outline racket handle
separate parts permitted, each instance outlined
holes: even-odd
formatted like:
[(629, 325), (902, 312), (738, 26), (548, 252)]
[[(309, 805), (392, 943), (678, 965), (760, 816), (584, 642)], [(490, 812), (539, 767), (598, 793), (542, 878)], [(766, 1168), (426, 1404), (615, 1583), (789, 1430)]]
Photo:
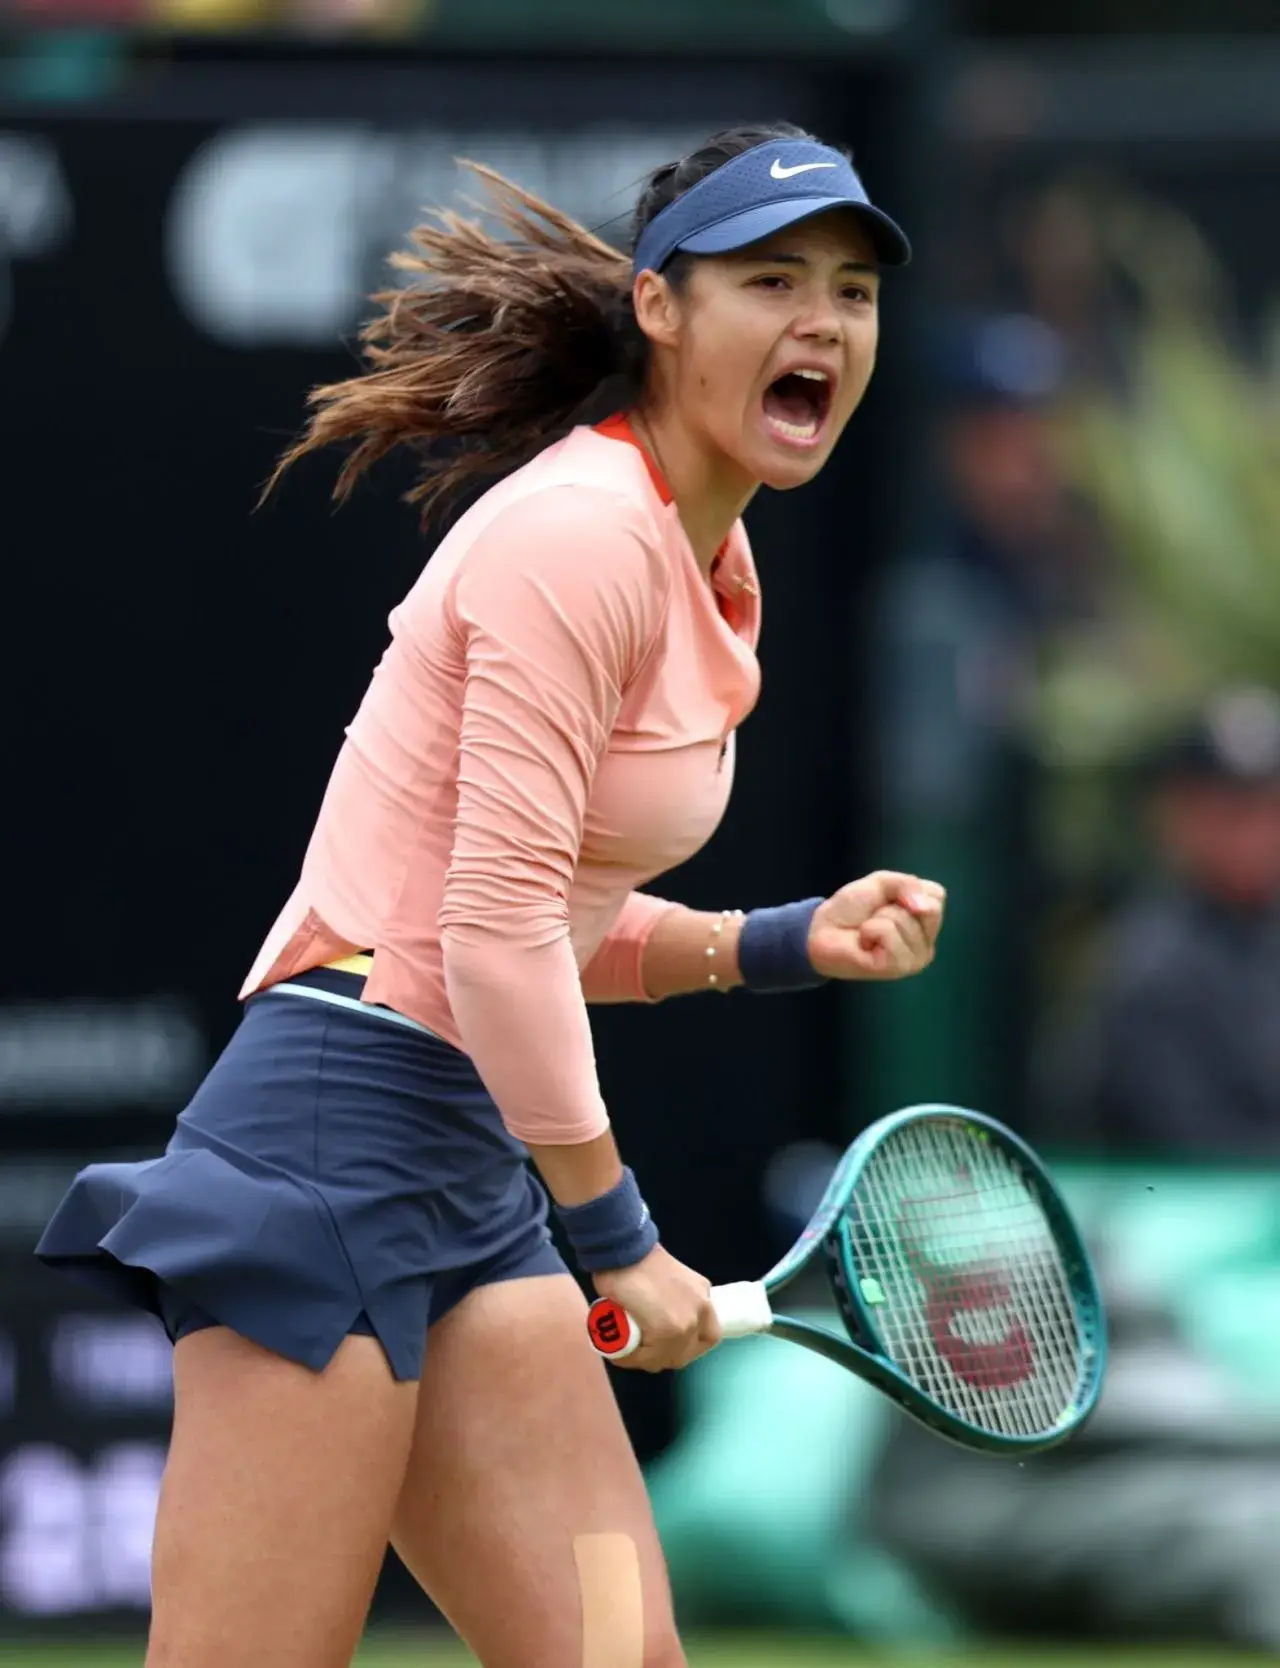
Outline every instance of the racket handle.
[[(748, 1281), (715, 1286), (711, 1289), (710, 1299), (725, 1338), (740, 1337), (767, 1331), (772, 1323), (773, 1317), (766, 1289), (762, 1282)], [(588, 1316), (588, 1330), (593, 1346), (600, 1355), (615, 1361), (625, 1359), (638, 1349), (642, 1340), (639, 1325), (622, 1306), (610, 1299), (601, 1298), (592, 1303)]]

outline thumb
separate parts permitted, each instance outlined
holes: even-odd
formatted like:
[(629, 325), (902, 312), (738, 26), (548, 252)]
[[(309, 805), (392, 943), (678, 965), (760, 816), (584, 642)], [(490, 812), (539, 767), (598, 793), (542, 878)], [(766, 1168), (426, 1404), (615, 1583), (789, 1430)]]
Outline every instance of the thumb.
[(887, 952), (886, 940), (889, 932), (889, 925), (883, 918), (873, 917), (858, 928), (858, 940), (860, 949), (874, 960), (883, 957)]
[(705, 1344), (714, 1345), (720, 1342), (722, 1334), (719, 1319), (712, 1303), (709, 1299), (700, 1307), (698, 1323), (698, 1338)]

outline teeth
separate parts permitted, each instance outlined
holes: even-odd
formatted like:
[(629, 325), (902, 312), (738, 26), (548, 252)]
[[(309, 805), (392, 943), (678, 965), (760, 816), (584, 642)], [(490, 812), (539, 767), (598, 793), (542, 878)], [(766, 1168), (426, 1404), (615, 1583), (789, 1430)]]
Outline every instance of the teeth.
[(789, 423), (775, 417), (770, 417), (769, 421), (772, 428), (778, 433), (786, 437), (801, 440), (808, 440), (813, 438), (818, 431), (818, 423), (814, 421), (801, 425)]
[(805, 378), (826, 383), (829, 379), (825, 372), (819, 370), (807, 368), (801, 368), (792, 374)]

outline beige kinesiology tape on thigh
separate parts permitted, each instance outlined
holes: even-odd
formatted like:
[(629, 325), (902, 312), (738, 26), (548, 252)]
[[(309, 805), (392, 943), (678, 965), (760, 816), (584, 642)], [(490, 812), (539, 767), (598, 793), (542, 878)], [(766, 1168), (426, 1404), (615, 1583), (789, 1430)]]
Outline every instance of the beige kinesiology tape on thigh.
[(582, 1607), (582, 1668), (644, 1668), (644, 1615), (640, 1561), (634, 1540), (623, 1532), (578, 1535), (573, 1543)]

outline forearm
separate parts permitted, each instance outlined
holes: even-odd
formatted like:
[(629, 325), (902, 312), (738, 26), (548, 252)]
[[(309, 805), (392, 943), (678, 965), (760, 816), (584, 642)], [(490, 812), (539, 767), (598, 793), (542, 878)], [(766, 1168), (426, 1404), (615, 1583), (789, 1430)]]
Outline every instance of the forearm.
[(549, 1192), (577, 1264), (586, 1273), (629, 1268), (643, 1262), (658, 1245), (658, 1233), (633, 1175), (622, 1165), (611, 1131), (579, 1144), (532, 1145), (529, 1150)]
[(442, 911), (442, 944), (445, 985), (460, 1040), (510, 1132), (525, 1144), (572, 1145), (590, 1142), (609, 1129), (609, 1120), (599, 1088), (588, 1017), (567, 932), (552, 937), (556, 927), (497, 913), (493, 919), (446, 920)]
[(673, 905), (658, 918), (644, 944), (641, 963), (641, 977), (645, 993), (650, 1000), (711, 990), (725, 991), (741, 984), (737, 950), (743, 919), (739, 915), (699, 911)]
[(529, 1153), (550, 1194), (558, 1205), (572, 1207), (601, 1196), (616, 1186), (622, 1175), (623, 1167), (612, 1130), (608, 1129), (590, 1140), (575, 1144), (528, 1144)]
[[(580, 974), (585, 1001), (593, 1005), (650, 1001), (712, 989), (728, 989), (741, 983), (737, 961), (737, 942), (742, 920), (717, 912), (695, 911), (642, 892), (631, 893), (608, 935)], [(710, 973), (716, 973), (715, 985), (710, 982)]]

